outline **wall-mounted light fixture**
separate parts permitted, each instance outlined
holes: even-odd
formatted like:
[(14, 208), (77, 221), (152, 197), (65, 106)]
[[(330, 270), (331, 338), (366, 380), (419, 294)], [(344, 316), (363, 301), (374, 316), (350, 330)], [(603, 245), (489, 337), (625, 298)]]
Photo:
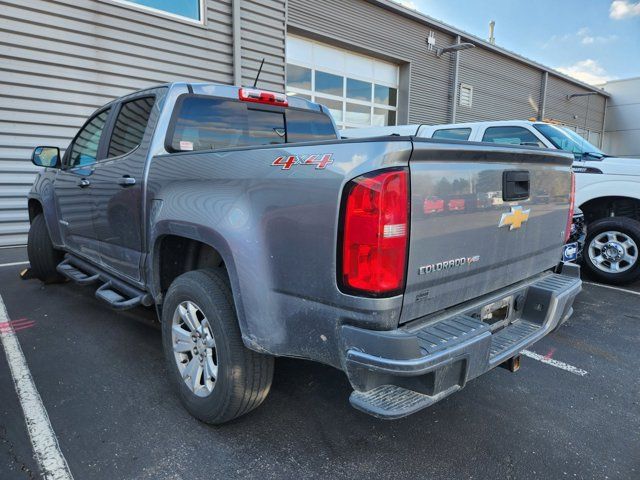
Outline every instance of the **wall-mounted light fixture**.
[(446, 47), (436, 48), (436, 57), (440, 57), (444, 54), (468, 49), (475, 48), (475, 44), (467, 42), (463, 42), (465, 43), (460, 43), (451, 45)]
[(596, 92), (590, 92), (586, 93), (580, 93), (568, 94), (567, 96), (567, 100), (570, 100), (575, 97), (580, 97), (587, 96), (598, 95), (598, 93)]

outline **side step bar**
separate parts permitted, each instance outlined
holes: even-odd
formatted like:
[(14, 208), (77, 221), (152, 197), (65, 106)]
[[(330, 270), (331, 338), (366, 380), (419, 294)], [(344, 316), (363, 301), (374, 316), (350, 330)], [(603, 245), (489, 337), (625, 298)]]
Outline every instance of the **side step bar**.
[(104, 301), (116, 310), (123, 310), (133, 308), (141, 305), (146, 306), (150, 306), (154, 304), (151, 295), (128, 284), (118, 279), (112, 275), (100, 269), (77, 257), (67, 254), (64, 259), (57, 267), (57, 271), (67, 278), (81, 285), (88, 285), (102, 281), (102, 284), (95, 293), (96, 298)]

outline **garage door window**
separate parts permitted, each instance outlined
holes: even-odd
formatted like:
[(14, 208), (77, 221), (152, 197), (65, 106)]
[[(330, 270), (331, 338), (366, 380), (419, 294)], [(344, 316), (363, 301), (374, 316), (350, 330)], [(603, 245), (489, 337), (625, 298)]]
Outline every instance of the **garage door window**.
[(330, 111), (339, 129), (392, 125), (396, 125), (398, 98), (398, 69), (397, 65), (361, 55), (328, 45), (294, 36), (287, 36), (287, 95), (305, 98), (326, 106)]

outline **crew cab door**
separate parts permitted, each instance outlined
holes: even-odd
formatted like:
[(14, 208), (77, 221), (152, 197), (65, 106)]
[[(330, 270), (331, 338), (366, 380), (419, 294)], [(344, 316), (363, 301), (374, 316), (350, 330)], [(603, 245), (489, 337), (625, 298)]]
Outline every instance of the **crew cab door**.
[(156, 101), (155, 91), (151, 90), (137, 96), (128, 97), (114, 105), (113, 119), (110, 126), (104, 159), (96, 163), (92, 179), (92, 195), (94, 214), (94, 223), (99, 246), (99, 254), (101, 262), (106, 268), (134, 280), (140, 280), (143, 250), (144, 218), (143, 213), (144, 173), (148, 150), (152, 134), (149, 120)]
[(85, 123), (68, 148), (63, 161), (63, 168), (57, 172), (54, 182), (54, 187), (58, 210), (58, 220), (63, 243), (73, 253), (84, 255), (97, 260), (98, 248), (93, 220), (93, 212), (91, 194), (93, 175), (95, 165), (100, 156), (103, 137), (111, 112), (111, 108), (107, 108), (98, 112)]

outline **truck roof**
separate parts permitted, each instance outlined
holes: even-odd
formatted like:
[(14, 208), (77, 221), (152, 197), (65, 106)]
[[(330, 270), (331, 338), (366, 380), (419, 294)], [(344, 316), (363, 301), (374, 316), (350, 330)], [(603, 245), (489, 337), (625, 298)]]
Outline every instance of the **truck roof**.
[[(142, 89), (137, 90), (121, 97), (119, 97), (104, 105), (105, 106), (128, 97), (138, 95), (144, 92), (160, 88), (167, 88), (171, 90), (187, 90), (195, 94), (210, 95), (234, 99), (238, 99), (238, 93), (241, 88), (245, 88), (257, 90), (264, 90), (260, 88), (244, 87), (204, 82), (169, 82), (171, 83), (158, 84)], [(319, 111), (322, 111), (328, 114), (330, 112), (325, 108), (318, 104), (296, 96), (286, 96), (290, 107)]]
[(431, 132), (438, 130), (456, 128), (467, 128), (489, 126), (521, 126), (545, 123), (546, 122), (523, 120), (503, 120), (499, 121), (491, 121), (473, 122), (440, 124), (418, 124), (390, 126), (368, 127), (363, 128), (346, 130), (341, 133), (342, 138), (358, 138), (389, 135), (406, 135), (410, 136), (417, 135), (422, 132)]

